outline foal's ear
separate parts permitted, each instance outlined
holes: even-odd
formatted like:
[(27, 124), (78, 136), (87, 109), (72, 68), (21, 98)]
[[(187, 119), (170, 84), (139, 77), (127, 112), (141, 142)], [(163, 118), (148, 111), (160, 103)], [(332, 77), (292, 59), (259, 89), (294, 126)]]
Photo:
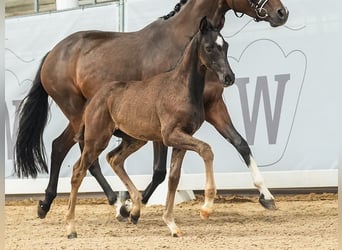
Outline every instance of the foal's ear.
[(200, 23), (200, 27), (199, 28), (201, 32), (201, 33), (205, 33), (209, 28), (209, 23), (206, 16), (205, 16), (201, 19)]

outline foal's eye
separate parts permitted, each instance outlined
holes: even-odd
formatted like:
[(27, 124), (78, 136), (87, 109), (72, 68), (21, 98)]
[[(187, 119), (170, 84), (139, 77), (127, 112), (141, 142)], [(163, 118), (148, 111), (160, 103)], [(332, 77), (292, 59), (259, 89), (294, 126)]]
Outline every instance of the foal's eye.
[(211, 53), (213, 49), (213, 46), (209, 45), (211, 46), (206, 46), (205, 48), (208, 53)]

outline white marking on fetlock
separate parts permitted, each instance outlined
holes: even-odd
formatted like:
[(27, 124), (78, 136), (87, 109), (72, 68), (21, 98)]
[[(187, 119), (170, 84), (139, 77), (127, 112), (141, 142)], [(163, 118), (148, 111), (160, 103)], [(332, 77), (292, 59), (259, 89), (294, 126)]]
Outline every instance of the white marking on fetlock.
[(180, 237), (182, 234), (181, 230), (179, 228), (173, 220), (171, 223), (167, 223), (167, 225), (171, 232), (171, 235), (174, 237)]
[(121, 206), (123, 205), (119, 199), (118, 199), (116, 203), (114, 204), (116, 213), (115, 217), (118, 221), (123, 222), (127, 221), (128, 219), (128, 217), (123, 217), (120, 213)]
[(180, 237), (182, 234), (181, 230), (179, 228), (176, 224), (173, 218), (171, 218), (165, 214), (162, 217), (164, 222), (165, 222), (171, 232), (171, 235), (174, 237)]
[(209, 218), (209, 217), (213, 212), (213, 200), (211, 201), (206, 201), (204, 205), (201, 207), (200, 214), (201, 219), (204, 219), (205, 220)]
[(124, 207), (125, 206), (127, 211), (130, 212), (131, 212), (133, 205), (133, 203), (131, 199), (127, 199), (124, 203)]
[(260, 172), (260, 171), (257, 165), (252, 156), (250, 156), (250, 165), (248, 166), (251, 172), (253, 180), (255, 187), (259, 190), (260, 194), (263, 194), (265, 199), (268, 200), (273, 200), (274, 198), (273, 196), (268, 189), (264, 182), (264, 179)]
[(70, 234), (76, 233), (75, 222), (74, 220), (70, 220), (67, 224), (67, 236), (72, 235)]

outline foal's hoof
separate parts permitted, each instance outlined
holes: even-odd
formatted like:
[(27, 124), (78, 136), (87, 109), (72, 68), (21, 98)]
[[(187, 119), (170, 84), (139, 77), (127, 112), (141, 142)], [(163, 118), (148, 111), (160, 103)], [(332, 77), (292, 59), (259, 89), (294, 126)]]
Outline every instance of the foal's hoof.
[(212, 214), (213, 210), (214, 209), (208, 208), (201, 208), (200, 213), (200, 215), (201, 219), (206, 220), (208, 220), (210, 215)]
[(133, 224), (137, 224), (140, 217), (140, 215), (137, 215), (135, 216), (131, 214), (130, 218), (130, 222)]
[(77, 233), (75, 232), (70, 233), (67, 237), (68, 239), (72, 239), (77, 238)]
[(277, 209), (275, 203), (274, 199), (268, 199), (268, 200), (264, 198), (264, 195), (262, 195), (264, 194), (260, 195), (259, 199), (259, 203), (265, 208), (269, 210), (275, 210)]
[(37, 208), (37, 213), (39, 218), (44, 219), (46, 216), (49, 210), (50, 209), (46, 207), (43, 203), (44, 202), (40, 200)]
[(182, 237), (182, 233), (179, 229), (175, 232), (172, 232), (172, 237), (179, 238), (177, 237)]

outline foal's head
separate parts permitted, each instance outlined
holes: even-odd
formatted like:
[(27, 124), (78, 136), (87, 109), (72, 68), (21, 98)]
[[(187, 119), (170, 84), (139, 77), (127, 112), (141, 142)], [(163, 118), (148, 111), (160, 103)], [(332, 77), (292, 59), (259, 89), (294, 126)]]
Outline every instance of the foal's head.
[(233, 84), (235, 79), (234, 73), (232, 71), (228, 62), (227, 57), (228, 44), (218, 30), (219, 29), (214, 28), (205, 16), (200, 23), (200, 30), (198, 35), (200, 43), (199, 52), (199, 56), (201, 64), (215, 73), (218, 77), (220, 81), (225, 87), (229, 86)]

